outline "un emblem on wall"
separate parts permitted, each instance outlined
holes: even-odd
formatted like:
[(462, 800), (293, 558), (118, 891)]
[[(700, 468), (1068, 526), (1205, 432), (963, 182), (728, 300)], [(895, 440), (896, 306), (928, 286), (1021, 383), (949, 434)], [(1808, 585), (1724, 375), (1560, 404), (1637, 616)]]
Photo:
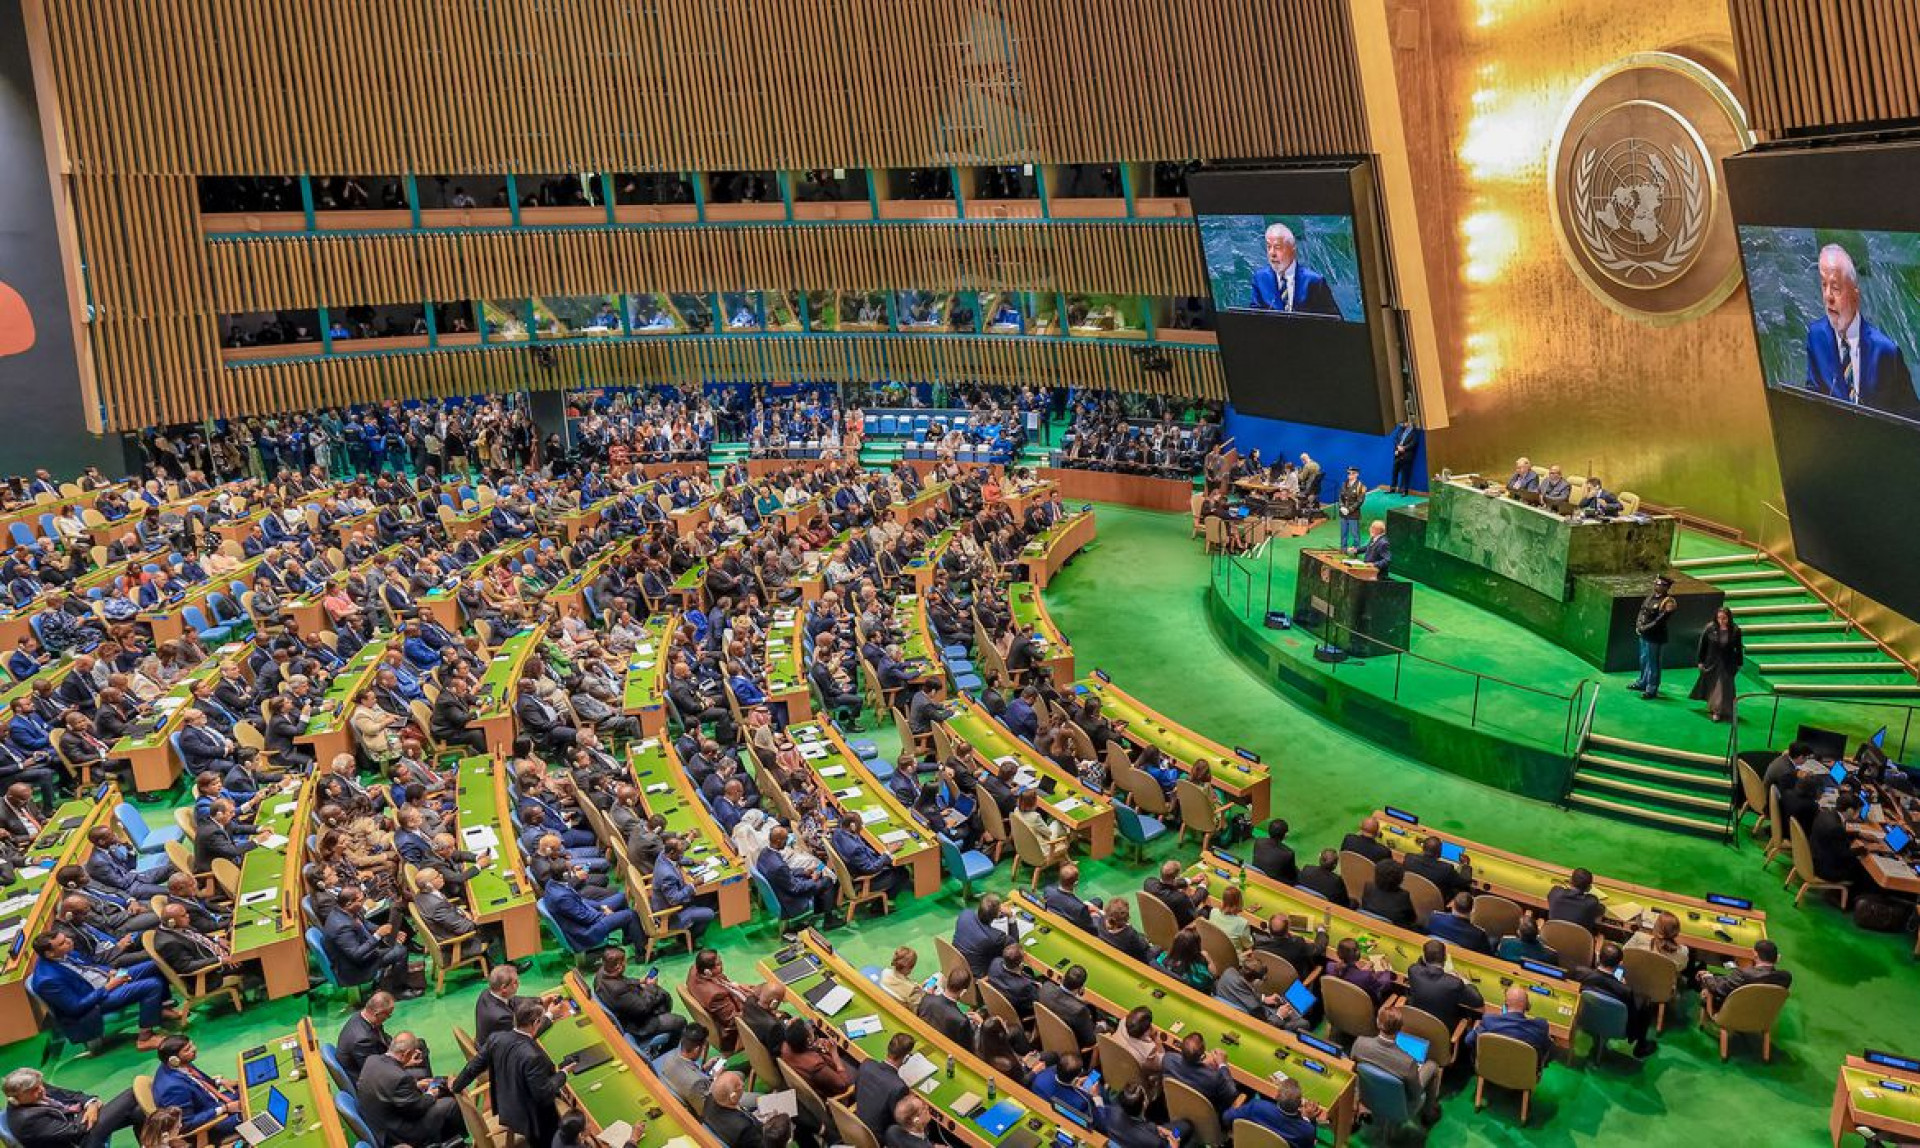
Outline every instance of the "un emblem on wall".
[(1582, 281), (1608, 306), (1632, 318), (1669, 323), (1705, 314), (1723, 301), (1740, 281), (1737, 240), (1720, 192), (1719, 161), (1751, 144), (1744, 113), (1732, 92), (1712, 71), (1688, 58), (1667, 53), (1645, 53), (1625, 58), (1589, 79), (1571, 101), (1555, 136), (1549, 168), (1550, 204), (1563, 252)]

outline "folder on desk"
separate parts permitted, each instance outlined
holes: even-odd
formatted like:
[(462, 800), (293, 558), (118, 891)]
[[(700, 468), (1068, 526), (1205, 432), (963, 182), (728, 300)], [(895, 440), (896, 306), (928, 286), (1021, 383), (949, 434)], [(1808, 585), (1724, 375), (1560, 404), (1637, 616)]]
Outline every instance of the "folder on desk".
[(910, 1088), (931, 1076), (938, 1070), (936, 1065), (922, 1054), (915, 1052), (902, 1064), (898, 1071), (902, 1081)]
[(1025, 1115), (1025, 1109), (1012, 1100), (1002, 1100), (973, 1118), (973, 1122), (979, 1126), (991, 1138), (999, 1138)]

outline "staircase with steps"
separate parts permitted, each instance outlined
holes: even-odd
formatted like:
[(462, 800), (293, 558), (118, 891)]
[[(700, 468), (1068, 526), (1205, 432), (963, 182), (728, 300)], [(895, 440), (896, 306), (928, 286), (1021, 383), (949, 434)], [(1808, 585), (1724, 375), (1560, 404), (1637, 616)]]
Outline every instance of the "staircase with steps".
[(1734, 783), (1725, 758), (1714, 754), (1659, 746), (1614, 736), (1588, 732), (1579, 749), (1567, 804), (1589, 811), (1706, 836), (1723, 836), (1727, 831)]
[(1748, 671), (1764, 679), (1768, 688), (1781, 695), (1843, 699), (1887, 699), (1920, 698), (1920, 685), (1899, 661), (1863, 635), (1764, 553), (1750, 551), (1676, 558), (1672, 565), (1691, 576), (1722, 588), (1731, 612), (1744, 631)]

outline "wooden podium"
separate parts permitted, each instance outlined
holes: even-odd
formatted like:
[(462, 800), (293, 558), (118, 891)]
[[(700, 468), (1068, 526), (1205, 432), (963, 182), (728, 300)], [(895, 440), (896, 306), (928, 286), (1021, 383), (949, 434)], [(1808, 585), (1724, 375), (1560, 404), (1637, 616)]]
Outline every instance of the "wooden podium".
[(1410, 649), (1412, 583), (1381, 578), (1372, 566), (1354, 562), (1337, 550), (1309, 549), (1301, 551), (1297, 576), (1294, 625), (1318, 636), (1324, 645), (1336, 646), (1355, 656), (1390, 654)]

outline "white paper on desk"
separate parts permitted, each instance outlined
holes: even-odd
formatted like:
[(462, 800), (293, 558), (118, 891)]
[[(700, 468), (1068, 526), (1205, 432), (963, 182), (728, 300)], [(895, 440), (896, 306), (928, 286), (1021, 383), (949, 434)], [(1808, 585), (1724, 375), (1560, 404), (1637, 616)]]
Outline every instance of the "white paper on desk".
[(903, 829), (889, 831), (879, 835), (878, 839), (881, 844), (889, 846), (898, 844), (908, 840), (911, 836), (910, 831)]
[(888, 820), (888, 812), (882, 808), (870, 808), (862, 811), (860, 815), (863, 825), (870, 825)]
[(820, 777), (825, 778), (835, 778), (843, 776), (848, 772), (844, 765), (834, 765), (823, 767), (817, 771)]
[(1011, 918), (1016, 940), (1024, 939), (1035, 927), (1034, 923), (1021, 916)]
[(0, 902), (0, 913), (9, 913), (25, 911), (37, 903), (39, 897), (35, 894), (29, 893), (10, 898), (4, 902)]
[(288, 838), (279, 834), (267, 833), (256, 838), (255, 843), (261, 847), (273, 850), (277, 850), (288, 843)]
[(617, 1120), (600, 1131), (595, 1138), (608, 1148), (625, 1148), (634, 1138), (634, 1127), (627, 1121)]
[(498, 835), (491, 826), (474, 826), (463, 830), (462, 837), (470, 852), (478, 852), (496, 847), (498, 843)]
[(272, 808), (271, 813), (276, 816), (283, 816), (293, 813), (297, 808), (297, 802), (293, 801), (287, 801), (275, 804)]
[(1022, 768), (1014, 775), (1013, 784), (1015, 789), (1022, 790), (1036, 787), (1039, 782), (1038, 774), (1030, 768)]
[(645, 792), (649, 794), (659, 794), (668, 792), (671, 785), (664, 783), (656, 783), (647, 787)]
[(651, 656), (654, 652), (654, 646), (650, 643), (644, 642), (636, 645), (634, 652), (634, 656), (639, 657), (646, 657)]
[(1055, 810), (1060, 813), (1068, 813), (1080, 808), (1083, 803), (1077, 798), (1068, 798), (1058, 803), (1054, 806)]
[(910, 1087), (938, 1072), (937, 1066), (922, 1054), (915, 1052), (903, 1064), (898, 1071), (902, 1081)]
[(699, 1148), (690, 1137), (682, 1135), (674, 1137), (665, 1143), (661, 1148)]
[(243, 906), (249, 906), (274, 899), (279, 891), (275, 889), (263, 889), (242, 895), (239, 899), (238, 903)]
[(862, 787), (856, 785), (835, 793), (835, 797), (840, 800), (850, 800), (859, 797), (863, 792)]
[(798, 751), (804, 759), (817, 760), (828, 756), (829, 750), (824, 744), (816, 743), (804, 743), (798, 745)]
[(850, 1038), (857, 1040), (881, 1031), (882, 1023), (877, 1013), (849, 1019), (843, 1026), (845, 1031)]
[(797, 1119), (798, 1108), (796, 1091), (790, 1089), (761, 1096), (756, 1107), (756, 1116), (763, 1120), (768, 1116), (778, 1114)]

